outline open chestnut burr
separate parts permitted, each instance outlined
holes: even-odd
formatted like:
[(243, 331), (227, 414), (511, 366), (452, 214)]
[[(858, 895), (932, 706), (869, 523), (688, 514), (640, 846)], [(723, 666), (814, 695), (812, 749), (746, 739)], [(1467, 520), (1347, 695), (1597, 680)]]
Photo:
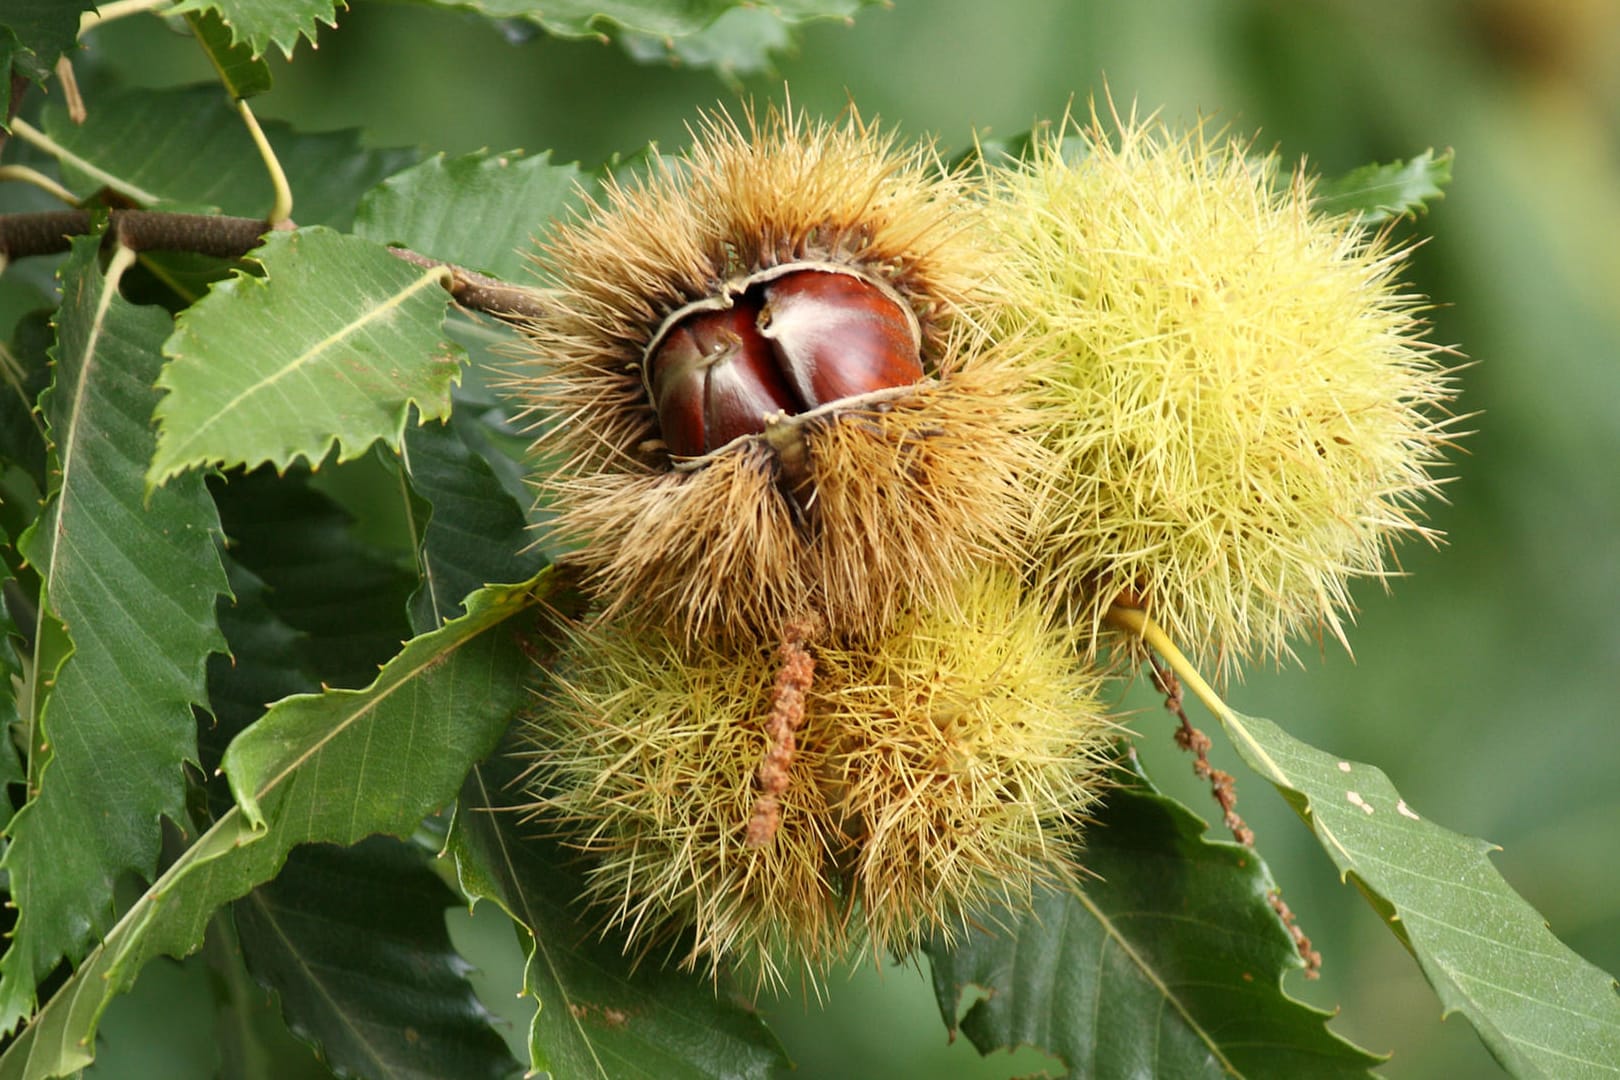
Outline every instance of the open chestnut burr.
[(913, 311), (888, 287), (849, 269), (817, 264), (792, 264), (746, 277), (721, 296), (687, 305), (668, 318), (647, 349), (644, 371), (664, 442), (672, 455), (690, 459), (723, 449), (736, 439), (764, 433), (773, 417), (798, 415), (918, 382), (923, 376), (921, 331)]

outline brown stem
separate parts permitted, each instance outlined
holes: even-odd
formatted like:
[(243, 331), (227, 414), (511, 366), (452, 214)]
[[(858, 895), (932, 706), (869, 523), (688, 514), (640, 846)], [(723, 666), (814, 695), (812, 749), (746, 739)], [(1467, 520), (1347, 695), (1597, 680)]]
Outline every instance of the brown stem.
[[(270, 228), (263, 220), (239, 217), (133, 210), (112, 210), (110, 234), (124, 246), (137, 251), (184, 251), (224, 258), (240, 258), (258, 245)], [(541, 317), (545, 311), (535, 292), (404, 248), (389, 248), (393, 255), (418, 266), (447, 268), (452, 276), (451, 294), (460, 305), (517, 322)], [(70, 237), (89, 234), (93, 227), (92, 215), (84, 209), (0, 215), (0, 255), (9, 259), (68, 251)]]

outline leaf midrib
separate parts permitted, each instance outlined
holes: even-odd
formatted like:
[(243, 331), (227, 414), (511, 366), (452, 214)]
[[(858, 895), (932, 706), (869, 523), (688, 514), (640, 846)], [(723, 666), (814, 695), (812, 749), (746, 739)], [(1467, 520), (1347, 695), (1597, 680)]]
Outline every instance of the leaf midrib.
[(1159, 993), (1163, 1000), (1170, 1005), (1199, 1040), (1207, 1047), (1224, 1070), (1231, 1076), (1238, 1077), (1242, 1075), (1228, 1058), (1209, 1032), (1205, 1030), (1141, 954), (1131, 944), (1107, 914), (1102, 911), (1082, 890), (1076, 889), (1073, 894), (1079, 903), (1094, 917), (1110, 939), (1122, 950), (1130, 961)]

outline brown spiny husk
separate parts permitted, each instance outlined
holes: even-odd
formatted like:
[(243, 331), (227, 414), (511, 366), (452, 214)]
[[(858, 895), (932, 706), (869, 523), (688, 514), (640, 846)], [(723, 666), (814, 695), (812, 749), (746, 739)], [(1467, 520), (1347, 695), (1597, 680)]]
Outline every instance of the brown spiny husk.
[[(540, 434), (536, 450), (561, 463), (540, 481), (560, 540), (574, 546), (607, 610), (657, 622), (691, 638), (717, 633), (765, 637), (800, 612), (818, 609), (834, 633), (877, 633), (909, 596), (940, 599), (969, 564), (987, 557), (1010, 558), (1028, 521), (1044, 456), (1034, 437), (1020, 336), (989, 337), (994, 251), (969, 179), (944, 175), (928, 147), (905, 148), (852, 114), (840, 123), (819, 123), (775, 109), (739, 124), (723, 114), (706, 118), (684, 160), (658, 163), (644, 179), (610, 184), (585, 220), (559, 229), (543, 254), (550, 314), (526, 327), (525, 357), (509, 384)], [(670, 314), (766, 268), (800, 261), (848, 266), (891, 287), (919, 319), (926, 379), (900, 398), (832, 407), (801, 423), (807, 481), (790, 498), (777, 454), (757, 436), (682, 466), (663, 445), (641, 373), (645, 348)]]

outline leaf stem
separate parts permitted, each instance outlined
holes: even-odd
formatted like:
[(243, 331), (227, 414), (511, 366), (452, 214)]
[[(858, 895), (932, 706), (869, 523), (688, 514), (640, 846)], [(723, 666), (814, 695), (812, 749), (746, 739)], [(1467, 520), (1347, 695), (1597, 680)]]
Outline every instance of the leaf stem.
[(253, 140), (265, 165), (274, 190), (274, 200), (266, 221), (272, 228), (290, 219), (293, 202), (291, 189), (283, 168), (255, 116), (247, 100), (239, 99), (236, 103), (237, 109)]
[(99, 168), (90, 162), (76, 155), (52, 139), (42, 131), (21, 118), (15, 118), (11, 121), (12, 133), (59, 161), (84, 173), (98, 183), (137, 203), (148, 204), (159, 202), (160, 196), (150, 193)]
[(14, 165), (0, 165), (0, 181), (15, 181), (31, 184), (70, 206), (78, 206), (78, 196), (54, 179), (27, 165)]
[(130, 15), (161, 9), (172, 5), (173, 0), (111, 0), (111, 2), (102, 3), (96, 11), (83, 13), (80, 18), (79, 36), (100, 25)]

